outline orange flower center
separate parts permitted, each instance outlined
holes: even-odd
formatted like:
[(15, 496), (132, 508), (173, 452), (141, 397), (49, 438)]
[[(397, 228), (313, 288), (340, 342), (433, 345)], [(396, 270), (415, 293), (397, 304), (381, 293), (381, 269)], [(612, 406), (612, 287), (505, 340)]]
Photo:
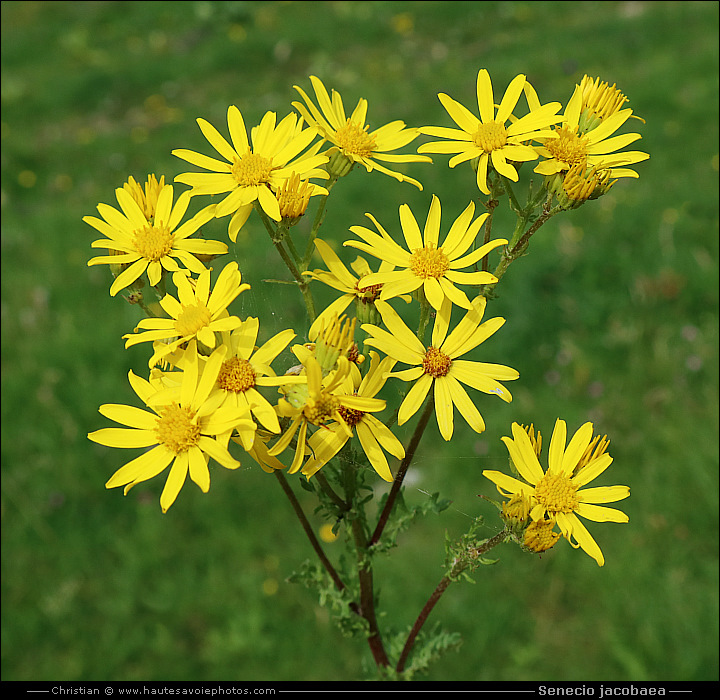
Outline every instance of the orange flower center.
[(359, 301), (366, 304), (375, 302), (379, 298), (383, 284), (371, 285), (366, 287), (360, 288), (361, 281), (362, 277), (355, 285), (355, 294)]
[(436, 378), (445, 376), (449, 373), (452, 362), (448, 355), (436, 348), (431, 346), (428, 349), (423, 359), (423, 366), (424, 372)]
[(339, 413), (349, 427), (353, 428), (362, 420), (366, 413), (363, 411), (352, 409), (341, 405), (338, 410)]
[(236, 393), (243, 393), (254, 387), (256, 383), (256, 375), (249, 361), (239, 357), (232, 357), (224, 362), (221, 367), (217, 380), (218, 385), (226, 391)]

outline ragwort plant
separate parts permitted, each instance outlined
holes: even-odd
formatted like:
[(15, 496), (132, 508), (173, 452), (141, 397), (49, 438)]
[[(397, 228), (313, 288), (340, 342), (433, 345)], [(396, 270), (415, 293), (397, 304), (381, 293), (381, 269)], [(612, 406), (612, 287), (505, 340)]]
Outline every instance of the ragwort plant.
[[(445, 442), (453, 439), (455, 407), (471, 431), (485, 431), (481, 410), (492, 410), (492, 395), (508, 403), (513, 398), (505, 383), (519, 379), (518, 369), (470, 357), (504, 325), (505, 319), (485, 315), (508, 266), (527, 252), (531, 237), (551, 218), (603, 196), (621, 178), (638, 176), (629, 166), (649, 158), (645, 152), (622, 150), (641, 135), (617, 132), (633, 115), (619, 89), (585, 75), (563, 110), (559, 102), (543, 104), (523, 74), (514, 78), (497, 105), (489, 75), (483, 68), (477, 75), (477, 113), (444, 93), (438, 96), (454, 125), (409, 128), (399, 119), (370, 131), (365, 98), (347, 116), (341, 95), (311, 75), (314, 99), (300, 86), (294, 112), (280, 120), (270, 111), (248, 132), (240, 109), (230, 105), (227, 114), (228, 139), (202, 117), (196, 121), (215, 153), (210, 155), (179, 148), (172, 153), (201, 171), (179, 174), (174, 181), (190, 187), (177, 196), (174, 186), (151, 174), (143, 187), (131, 177), (115, 194), (120, 209), (104, 204), (84, 220), (105, 236), (91, 244), (108, 252), (87, 264), (108, 264), (114, 277), (109, 292), (141, 307), (147, 316), (125, 337), (125, 347), (148, 342), (148, 378), (129, 373), (130, 383), (144, 408), (105, 403), (99, 413), (125, 427), (98, 429), (87, 437), (105, 446), (143, 450), (108, 479), (105, 487), (129, 489), (168, 470), (159, 505), (164, 513), (173, 505), (188, 476), (204, 493), (210, 489), (209, 459), (234, 470), (245, 453), (280, 485), (317, 555), (292, 577), (315, 589), (345, 634), (365, 637), (380, 678), (410, 679), (459, 639), (436, 626), (423, 630), (433, 608), (449, 586), (489, 562), (490, 549), (509, 541), (532, 555), (546, 551), (563, 538), (603, 566), (604, 555), (582, 521), (627, 523), (627, 515), (605, 505), (629, 497), (628, 486), (588, 487), (611, 463), (606, 436), (595, 435), (591, 422), (578, 427), (568, 442), (566, 422), (555, 422), (546, 460), (542, 460), (542, 437), (535, 427), (513, 423), (505, 442), (512, 474), (483, 470), (502, 498), (496, 504), (503, 529), (483, 540), (479, 516), (458, 541), (446, 541), (445, 573), (406, 632), (384, 630), (379, 622), (373, 560), (394, 547), (397, 534), (425, 512), (440, 511), (449, 504), (437, 495), (410, 511), (402, 503), (403, 484), (433, 416)], [(424, 221), (405, 204), (399, 205), (399, 222), (381, 222), (368, 212), (369, 227), (353, 222), (342, 245), (364, 253), (346, 267), (336, 243), (317, 237), (333, 188), (355, 168), (422, 188), (420, 181), (392, 169), (397, 163), (433, 163), (428, 154), (450, 154), (449, 167), (469, 163), (468, 207), (444, 219), (440, 199), (432, 195)], [(236, 262), (222, 263), (229, 244), (194, 235), (215, 219), (227, 219), (227, 236), (232, 244), (251, 215), (259, 218), (304, 301), (309, 329), (305, 342), (292, 344), (293, 367), (272, 366), (298, 334), (290, 328), (257, 345), (262, 319), (233, 315), (230, 306), (249, 287)], [(323, 550), (295, 494), (298, 486), (310, 491), (336, 534), (344, 529), (350, 556), (334, 564)], [(516, 225), (508, 237), (493, 238), (493, 213), (504, 203), (516, 215)], [(315, 284), (329, 285), (340, 294), (327, 308), (317, 309), (312, 291)], [(368, 473), (392, 485), (378, 504), (373, 501)], [(517, 197), (521, 171), (537, 161), (525, 201)], [(400, 152), (421, 134), (435, 138), (411, 154)], [(410, 440), (404, 445), (392, 428), (414, 421)], [(313, 204), (315, 215), (308, 235), (296, 228)], [(184, 219), (193, 197), (208, 202), (196, 215)], [(397, 410), (386, 416), (389, 392), (395, 392)], [(309, 269), (316, 251), (327, 269)], [(409, 327), (398, 311), (415, 320)], [(213, 286), (211, 268), (220, 271)]]

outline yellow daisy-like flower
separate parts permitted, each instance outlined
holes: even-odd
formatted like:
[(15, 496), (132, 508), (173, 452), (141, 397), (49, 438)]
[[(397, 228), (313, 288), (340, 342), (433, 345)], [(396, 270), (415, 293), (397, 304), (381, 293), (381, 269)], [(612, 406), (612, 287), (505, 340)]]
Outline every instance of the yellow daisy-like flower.
[[(547, 519), (556, 521), (563, 535), (574, 548), (580, 547), (600, 565), (604, 565), (604, 557), (599, 547), (577, 516), (597, 522), (628, 522), (628, 516), (619, 510), (598, 505), (622, 500), (630, 495), (629, 487), (621, 485), (581, 489), (610, 467), (612, 459), (603, 448), (588, 451), (593, 441), (593, 425), (589, 422), (580, 427), (566, 446), (567, 431), (565, 421), (558, 419), (550, 442), (547, 472), (543, 471), (530, 439), (520, 425), (512, 423), (513, 438), (502, 437), (513, 463), (524, 482), (498, 471), (484, 470), (482, 474), (495, 483), (500, 493), (506, 496), (520, 494), (531, 499), (530, 518), (536, 522)], [(583, 459), (585, 464), (577, 469)]]
[[(335, 316), (340, 317), (352, 302), (356, 301), (356, 317), (362, 322), (371, 321), (372, 313), (365, 307), (374, 306), (375, 301), (379, 298), (382, 285), (365, 286), (361, 288), (361, 280), (373, 273), (366, 261), (358, 256), (351, 266), (355, 274), (349, 271), (329, 245), (317, 237), (314, 242), (319, 253), (327, 267), (327, 271), (319, 269), (303, 272), (304, 275), (321, 282), (343, 293), (340, 297), (329, 305), (315, 320), (308, 331), (308, 337), (312, 342), (323, 327), (328, 325)], [(379, 272), (395, 269), (389, 262), (381, 261)], [(410, 297), (404, 296), (405, 301), (410, 301)]]
[(461, 104), (444, 93), (439, 93), (438, 97), (451, 118), (460, 129), (429, 126), (420, 128), (421, 133), (448, 139), (448, 141), (426, 143), (418, 148), (419, 153), (457, 154), (448, 162), (451, 168), (460, 163), (477, 159), (477, 185), (484, 194), (491, 194), (487, 182), (488, 167), (492, 166), (497, 172), (513, 181), (518, 181), (517, 171), (512, 162), (523, 162), (537, 159), (537, 152), (527, 143), (535, 139), (555, 136), (546, 128), (562, 119), (556, 114), (562, 105), (556, 102), (532, 108), (528, 114), (518, 119), (513, 117), (513, 112), (526, 84), (526, 76), (518, 75), (511, 81), (496, 112), (491, 79), (486, 69), (480, 69), (477, 79), (477, 95), (479, 118)]
[(321, 80), (314, 76), (310, 77), (318, 103), (318, 107), (299, 86), (294, 86), (304, 100), (305, 105), (299, 102), (292, 103), (308, 124), (315, 126), (322, 138), (334, 145), (327, 153), (341, 155), (341, 162), (330, 162), (330, 172), (339, 175), (347, 174), (356, 162), (363, 165), (368, 172), (376, 170), (403, 182), (409, 182), (422, 190), (422, 185), (414, 179), (383, 166), (378, 161), (390, 163), (432, 162), (429, 157), (412, 154), (394, 154), (388, 153), (408, 144), (420, 134), (417, 129), (407, 128), (404, 122), (396, 120), (370, 132), (366, 120), (368, 105), (367, 100), (360, 98), (349, 119), (346, 115), (341, 96), (333, 89), (330, 96)]
[(154, 217), (147, 219), (150, 209), (141, 207), (127, 189), (118, 188), (115, 195), (123, 213), (108, 205), (99, 204), (97, 208), (103, 219), (87, 216), (82, 219), (107, 237), (92, 242), (92, 248), (106, 248), (114, 254), (92, 258), (87, 266), (101, 264), (128, 266), (117, 275), (109, 291), (112, 296), (133, 283), (146, 271), (150, 285), (157, 286), (164, 271), (177, 272), (180, 268), (175, 259), (179, 260), (190, 272), (201, 273), (207, 269), (195, 255), (215, 255), (227, 253), (227, 246), (217, 241), (190, 239), (191, 235), (214, 216), (214, 205), (205, 208), (185, 223), (180, 224), (190, 202), (190, 194), (182, 193), (173, 207), (173, 185), (165, 185), (159, 192), (154, 207)]
[[(256, 200), (270, 219), (281, 221), (281, 214), (277, 196), (286, 180), (293, 174), (304, 180), (311, 178), (327, 178), (327, 173), (320, 166), (327, 162), (327, 156), (317, 155), (315, 147), (301, 155), (317, 135), (315, 128), (305, 128), (295, 114), (290, 114), (276, 125), (276, 113), (267, 112), (258, 126), (252, 129), (250, 142), (241, 112), (236, 106), (229, 106), (227, 118), (232, 145), (206, 120), (198, 117), (197, 122), (208, 141), (225, 160), (221, 161), (186, 149), (176, 149), (171, 152), (184, 161), (213, 172), (200, 174), (188, 173), (177, 176), (174, 180), (191, 186), (193, 195), (230, 193), (216, 206), (215, 217), (233, 215), (228, 228), (229, 237), (234, 242), (240, 229), (247, 220)], [(325, 189), (312, 184), (312, 194), (328, 193)]]
[(403, 249), (385, 230), (372, 215), (368, 214), (381, 235), (361, 226), (354, 226), (349, 229), (364, 241), (346, 241), (343, 245), (354, 247), (402, 269), (389, 271), (380, 271), (363, 278), (361, 288), (382, 284), (380, 300), (386, 300), (422, 287), (426, 298), (434, 309), (439, 310), (446, 299), (463, 308), (470, 309), (471, 304), (466, 294), (454, 285), (459, 284), (479, 285), (497, 282), (497, 278), (490, 273), (482, 271), (464, 272), (460, 270), (474, 264), (496, 247), (507, 244), (507, 239), (495, 239), (469, 253), (468, 249), (473, 243), (488, 214), (483, 214), (473, 221), (475, 206), (472, 201), (452, 225), (443, 243), (439, 245), (441, 214), (440, 200), (434, 195), (422, 234), (417, 222), (408, 205), (404, 204), (399, 208), (401, 225), (408, 250)]
[[(297, 382), (305, 382), (304, 378), (296, 377), (276, 376), (270, 365), (296, 335), (293, 330), (285, 330), (275, 335), (260, 347), (255, 346), (259, 329), (258, 318), (250, 317), (231, 333), (222, 335), (227, 336), (224, 343), (228, 348), (228, 354), (218, 374), (215, 390), (223, 395), (221, 406), (232, 406), (249, 411), (262, 427), (274, 433), (280, 433), (280, 427), (275, 409), (265, 397), (256, 388), (291, 384), (294, 378)], [(255, 434), (240, 433), (240, 441), (244, 449), (251, 450)]]
[[(537, 137), (540, 144), (534, 148), (545, 159), (535, 167), (534, 172), (547, 176), (568, 171), (574, 166), (609, 170), (609, 178), (638, 177), (637, 171), (625, 167), (648, 159), (650, 155), (639, 151), (616, 152), (642, 137), (639, 133), (634, 133), (612, 136), (632, 115), (632, 109), (611, 109), (602, 111), (603, 118), (598, 117), (596, 100), (585, 79), (577, 86), (562, 116), (562, 123), (554, 127), (555, 138)], [(528, 98), (531, 103), (536, 99), (529, 93)]]
[(162, 340), (166, 342), (156, 344), (148, 366), (153, 366), (175, 351), (180, 345), (194, 338), (209, 348), (216, 346), (215, 332), (232, 331), (242, 323), (239, 318), (228, 314), (227, 307), (240, 293), (250, 288), (249, 284), (241, 284), (241, 275), (236, 262), (225, 265), (210, 293), (210, 269), (203, 272), (196, 281), (188, 279), (182, 272), (174, 272), (173, 279), (178, 291), (178, 299), (167, 293), (159, 303), (170, 318), (147, 318), (140, 321), (136, 329), (147, 329), (143, 332), (123, 335), (126, 348), (141, 342)]
[[(402, 444), (387, 427), (369, 412), (341, 407), (339, 411), (348, 427), (354, 428), (361, 445), (370, 463), (380, 477), (389, 482), (393, 479), (384, 450), (401, 460), (406, 455)], [(341, 450), (348, 440), (349, 436), (343, 426), (337, 423), (314, 433), (307, 442), (313, 453), (302, 469), (302, 473), (309, 478)], [(368, 372), (357, 387), (345, 387), (353, 395), (371, 398), (375, 397), (385, 384), (388, 374), (397, 362), (393, 358), (386, 357), (381, 361), (377, 352), (370, 351), (371, 360)]]
[(136, 484), (155, 477), (171, 465), (169, 474), (160, 498), (161, 511), (166, 512), (174, 502), (188, 475), (205, 493), (209, 491), (210, 477), (207, 464), (210, 457), (228, 469), (235, 469), (241, 465), (215, 437), (247, 422), (246, 411), (235, 407), (218, 408), (218, 400), (210, 396), (225, 353), (225, 348), (218, 348), (207, 362), (204, 371), (200, 372), (196, 351), (195, 360), (187, 363), (176, 400), (158, 403), (157, 399), (168, 395), (156, 386), (130, 372), (129, 380), (136, 393), (154, 413), (131, 406), (107, 404), (100, 407), (98, 412), (128, 428), (104, 428), (88, 434), (89, 439), (105, 446), (124, 448), (152, 448), (123, 466), (106, 482), (106, 489), (124, 485), (125, 495)]
[(486, 303), (484, 296), (473, 300), (471, 309), (448, 336), (451, 306), (447, 300), (436, 315), (430, 347), (425, 347), (389, 304), (381, 301), (376, 302), (387, 330), (368, 324), (361, 326), (370, 336), (365, 343), (376, 347), (388, 356), (413, 367), (388, 374), (413, 384), (399, 408), (398, 422), (401, 426), (419, 410), (429, 391), (433, 386), (436, 417), (439, 428), (444, 440), (450, 440), (453, 433), (453, 405), (457, 408), (470, 427), (478, 433), (485, 431), (485, 423), (461, 383), (483, 392), (496, 395), (508, 403), (513, 399), (510, 392), (498, 382), (517, 379), (520, 373), (506, 366), (458, 359), (493, 335), (506, 321), (498, 316), (481, 323)]
[(292, 474), (300, 469), (306, 450), (306, 441), (310, 425), (321, 426), (333, 421), (337, 422), (349, 437), (353, 435), (341, 411), (348, 410), (371, 412), (383, 410), (386, 404), (384, 400), (344, 394), (342, 388), (350, 369), (350, 361), (344, 356), (339, 357), (337, 369), (323, 377), (322, 367), (312, 354), (302, 358), (307, 384), (293, 387), (288, 391), (286, 387), (280, 387), (285, 396), (278, 401), (278, 415), (291, 419), (290, 424), (282, 435), (269, 451), (269, 455), (277, 456), (289, 446), (293, 438), (297, 433), (297, 441), (293, 460), (288, 472)]

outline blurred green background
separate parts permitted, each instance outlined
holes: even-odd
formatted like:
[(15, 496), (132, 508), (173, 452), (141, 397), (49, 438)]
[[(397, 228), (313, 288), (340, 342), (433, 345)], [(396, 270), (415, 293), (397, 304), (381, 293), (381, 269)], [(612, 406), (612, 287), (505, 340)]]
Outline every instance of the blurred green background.
[[(142, 182), (149, 171), (172, 178), (188, 168), (169, 153), (179, 147), (211, 152), (194, 121), (200, 115), (224, 130), (227, 105), (236, 103), (251, 126), (269, 109), (283, 117), (312, 73), (340, 91), (349, 110), (364, 95), (372, 128), (398, 118), (413, 126), (450, 123), (436, 96), (442, 90), (472, 108), (478, 68), (487, 67), (499, 94), (516, 74), (525, 72), (543, 100), (566, 102), (583, 73), (617, 84), (646, 123), (631, 122), (651, 160), (638, 165), (640, 180), (622, 180), (604, 199), (552, 220), (533, 239), (529, 255), (512, 266), (488, 312), (508, 318), (506, 326), (481, 348), (480, 359), (519, 368), (512, 405), (478, 395), (488, 431), (476, 436), (457, 417), (456, 437), (446, 446), (432, 424), (408, 483), (407, 501), (414, 505), (437, 491), (453, 505), (402, 536), (399, 547), (377, 563), (384, 629), (409, 627), (441, 576), (444, 533), (459, 538), (475, 515), (486, 514), (489, 537), (500, 524), (478, 493), (495, 493), (480, 471), (507, 466), (507, 453), (500, 440), (514, 421), (536, 424), (548, 441), (557, 416), (573, 431), (588, 419), (610, 437), (614, 465), (598, 482), (629, 484), (633, 496), (621, 504), (631, 523), (589, 525), (606, 556), (605, 568), (563, 543), (539, 559), (507, 546), (496, 551), (500, 563), (449, 589), (429, 620), (461, 633), (465, 644), (433, 665), (427, 680), (705, 680), (718, 678), (717, 454), (718, 236), (718, 4), (713, 2), (2, 2), (2, 680), (340, 680), (360, 679), (370, 655), (363, 641), (343, 639), (311, 592), (285, 580), (312, 552), (276, 482), (247, 459), (237, 473), (216, 468), (207, 496), (188, 483), (167, 515), (160, 514), (161, 477), (135, 489), (126, 498), (103, 484), (130, 454), (89, 443), (86, 433), (109, 424), (96, 411), (102, 402), (134, 403), (126, 372), (145, 373), (146, 347), (124, 351), (121, 337), (139, 317), (121, 298), (110, 299), (107, 269), (85, 267), (96, 232), (81, 221), (131, 175)], [(355, 171), (335, 188), (322, 236), (339, 240), (370, 211), (397, 231), (397, 206), (406, 201), (423, 221), (433, 192), (442, 199), (445, 227), (478, 194), (467, 171), (437, 155), (435, 164), (403, 168), (426, 185), (423, 193), (379, 174)], [(301, 306), (292, 289), (262, 282), (282, 274), (263, 230), (252, 220), (233, 253), (252, 289), (241, 296), (238, 313), (259, 315), (266, 335), (299, 322)], [(340, 544), (328, 544), (329, 557), (338, 557)], [(225, 220), (211, 232), (223, 241)]]

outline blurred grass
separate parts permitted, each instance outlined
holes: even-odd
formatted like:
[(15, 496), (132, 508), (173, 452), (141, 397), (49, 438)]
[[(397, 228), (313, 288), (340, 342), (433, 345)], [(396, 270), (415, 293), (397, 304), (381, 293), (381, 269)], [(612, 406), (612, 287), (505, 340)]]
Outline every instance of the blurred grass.
[[(458, 428), (450, 450), (429, 430), (406, 499), (415, 503), (437, 490), (453, 507), (404, 535), (398, 549), (377, 564), (385, 627), (407, 628), (440, 578), (443, 531), (457, 538), (475, 514), (485, 513), (490, 534), (498, 521), (475, 494), (493, 494), (480, 471), (507, 463), (501, 441), (513, 420), (535, 423), (548, 438), (558, 415), (574, 429), (589, 418), (610, 438), (614, 465), (603, 482), (630, 484), (629, 525), (591, 527), (607, 558), (604, 569), (564, 544), (538, 561), (508, 547), (499, 552), (501, 563), (447, 592), (431, 618), (463, 636), (465, 645), (432, 668), (429, 680), (717, 680), (717, 461), (718, 63), (716, 2), (589, 2), (581, 3), (299, 2), (2, 2), (2, 680), (347, 680), (360, 677), (366, 647), (341, 637), (310, 593), (284, 581), (311, 552), (276, 484), (248, 461), (239, 472), (214, 471), (209, 495), (187, 486), (167, 516), (158, 507), (162, 479), (137, 488), (126, 498), (102, 486), (126, 456), (87, 442), (86, 433), (106, 424), (96, 411), (101, 402), (133, 402), (126, 371), (144, 372), (145, 350), (123, 351), (120, 338), (136, 321), (133, 310), (107, 295), (106, 270), (86, 267), (94, 232), (80, 221), (132, 174), (165, 173), (170, 180), (185, 167), (170, 155), (171, 148), (207, 149), (194, 119), (200, 115), (222, 128), (228, 104), (237, 104), (251, 125), (268, 109), (288, 113), (295, 83), (307, 87), (311, 73), (340, 90), (348, 107), (367, 96), (374, 127), (398, 117), (413, 126), (448, 122), (435, 94), (443, 90), (471, 107), (477, 70), (487, 66), (498, 92), (518, 73), (526, 73), (544, 101), (566, 101), (584, 72), (618, 84), (645, 123), (639, 148), (652, 154), (638, 180), (619, 182), (609, 196), (545, 226), (505, 278), (490, 312), (509, 319), (482, 356), (520, 369), (512, 405), (479, 399), (488, 430), (481, 437)], [(441, 196), (446, 224), (476, 195), (466, 173), (437, 164), (407, 168), (426, 185), (423, 193), (379, 175), (355, 172), (334, 191), (322, 235), (338, 239), (369, 210), (391, 227), (403, 201), (423, 218), (432, 192)], [(300, 319), (300, 303), (288, 290), (261, 283), (279, 270), (270, 252), (254, 243), (264, 232), (251, 226), (234, 253), (253, 289), (242, 296), (242, 314), (258, 314), (268, 335)]]

